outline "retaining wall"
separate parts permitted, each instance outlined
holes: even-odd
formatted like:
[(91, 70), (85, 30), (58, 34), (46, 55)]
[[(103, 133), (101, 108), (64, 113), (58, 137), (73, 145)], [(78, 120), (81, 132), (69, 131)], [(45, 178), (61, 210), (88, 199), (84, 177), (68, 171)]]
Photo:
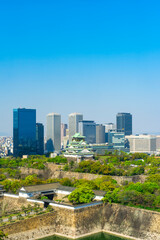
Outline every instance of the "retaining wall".
[(63, 207), (53, 206), (55, 212), (45, 214), (32, 218), (8, 225), (0, 228), (5, 232), (9, 234), (9, 240), (19, 240), (36, 239), (51, 235), (57, 234), (71, 238), (75, 239), (84, 235), (91, 234), (102, 231), (113, 233), (133, 239), (154, 240), (160, 240), (160, 213), (136, 208), (123, 206), (116, 204), (104, 204), (100, 203), (96, 205), (89, 204), (88, 206), (83, 207)]
[[(30, 175), (35, 174), (40, 178), (46, 178), (44, 179), (51, 178), (57, 178), (62, 179), (60, 178), (65, 178), (74, 179), (72, 178), (78, 179), (82, 179), (93, 180), (99, 177), (102, 177), (107, 175), (102, 175), (85, 173), (71, 172), (63, 171), (61, 170), (63, 166), (61, 165), (57, 165), (53, 163), (46, 163), (46, 165), (47, 169), (43, 170), (40, 170), (31, 168), (27, 168), (21, 167), (20, 169), (23, 177)], [(126, 176), (111, 176), (112, 178), (116, 180), (118, 184), (122, 184), (124, 181), (133, 182), (139, 182), (143, 183), (145, 181), (146, 177), (145, 175), (137, 175), (135, 176), (128, 177)]]

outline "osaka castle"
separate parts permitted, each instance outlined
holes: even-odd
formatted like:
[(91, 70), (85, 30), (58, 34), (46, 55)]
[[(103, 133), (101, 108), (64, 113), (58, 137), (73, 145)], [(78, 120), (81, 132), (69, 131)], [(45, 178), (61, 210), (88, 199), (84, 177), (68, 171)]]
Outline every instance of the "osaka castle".
[(92, 158), (94, 154), (93, 150), (85, 141), (85, 136), (81, 136), (80, 133), (75, 133), (74, 137), (73, 135), (72, 137), (72, 141), (68, 144), (64, 150), (64, 155), (65, 157), (69, 157), (74, 158), (81, 159), (81, 160), (85, 158)]

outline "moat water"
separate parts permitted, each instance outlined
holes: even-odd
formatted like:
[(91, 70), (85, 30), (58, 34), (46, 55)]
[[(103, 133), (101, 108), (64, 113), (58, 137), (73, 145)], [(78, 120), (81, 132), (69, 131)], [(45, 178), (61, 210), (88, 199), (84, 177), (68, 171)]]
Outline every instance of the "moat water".
[[(123, 238), (111, 235), (104, 233), (100, 233), (92, 235), (82, 238), (79, 238), (79, 240), (128, 240), (125, 238)], [(42, 240), (70, 240), (69, 238), (65, 238), (56, 236), (51, 236), (49, 237), (39, 239)]]

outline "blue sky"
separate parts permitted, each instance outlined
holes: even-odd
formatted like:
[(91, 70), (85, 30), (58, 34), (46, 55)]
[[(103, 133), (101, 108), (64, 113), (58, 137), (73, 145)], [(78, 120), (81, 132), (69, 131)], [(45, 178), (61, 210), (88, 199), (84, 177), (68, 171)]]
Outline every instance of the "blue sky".
[(94, 120), (98, 123), (115, 122), (116, 112), (129, 112), (133, 114), (133, 127), (134, 133), (143, 132), (160, 132), (160, 115), (159, 104), (160, 74), (160, 4), (158, 0), (148, 1), (137, 0), (131, 1), (123, 0), (119, 1), (97, 0), (55, 1), (27, 0), (22, 1), (0, 0), (0, 113), (0, 133), (12, 135), (12, 109), (18, 107), (37, 108), (37, 122), (46, 123), (46, 115), (50, 112), (57, 112), (61, 114), (63, 122), (67, 122), (69, 112), (82, 112), (86, 120)]

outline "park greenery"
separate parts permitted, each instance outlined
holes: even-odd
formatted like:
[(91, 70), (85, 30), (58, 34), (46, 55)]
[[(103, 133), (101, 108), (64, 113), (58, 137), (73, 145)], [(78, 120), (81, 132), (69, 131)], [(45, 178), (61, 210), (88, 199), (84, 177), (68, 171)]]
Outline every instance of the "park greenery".
[(0, 240), (2, 240), (6, 239), (7, 236), (4, 232), (0, 230)]
[(160, 174), (152, 174), (154, 175), (149, 175), (146, 179), (144, 183), (136, 182), (138, 183), (129, 182), (125, 181), (121, 186), (110, 176), (105, 176), (99, 177), (93, 180), (79, 179), (80, 180), (74, 179), (64, 178), (60, 179), (56, 179), (56, 178), (44, 180), (45, 179), (40, 179), (35, 175), (28, 175), (25, 179), (13, 180), (7, 180), (2, 181), (3, 186), (7, 192), (17, 193), (20, 187), (25, 186), (37, 184), (42, 184), (47, 183), (58, 182), (65, 186), (69, 186), (77, 188), (72, 193), (70, 198), (69, 196), (69, 200), (73, 203), (83, 203), (91, 201), (94, 197), (92, 196), (91, 192), (86, 193), (85, 191), (94, 190), (101, 190), (107, 192), (104, 198), (104, 202), (114, 203), (118, 203), (126, 205), (140, 207), (160, 211)]
[(69, 171), (85, 173), (98, 174), (102, 175), (119, 176), (130, 176), (146, 174), (147, 175), (152, 174), (156, 174), (160, 173), (160, 157), (153, 156), (149, 156), (143, 153), (139, 153), (129, 154), (124, 152), (120, 152), (114, 151), (116, 152), (106, 152), (104, 156), (98, 155), (94, 156), (94, 160), (85, 160), (78, 163), (72, 160), (68, 160), (62, 156), (58, 156), (51, 158), (44, 156), (35, 155), (33, 156), (29, 156), (25, 159), (21, 158), (15, 158), (11, 157), (7, 158), (0, 158), (0, 181), (10, 178), (21, 179), (21, 167), (38, 169), (40, 170), (49, 169), (48, 163), (52, 163), (57, 164), (62, 166), (59, 167), (65, 171)]
[(68, 171), (72, 171), (77, 172), (86, 173), (115, 176), (130, 176), (146, 174), (146, 175), (160, 173), (160, 159), (159, 157), (151, 156), (146, 155), (148, 154), (140, 153), (128, 154), (124, 152), (119, 153), (115, 151), (116, 152), (108, 152), (103, 156), (95, 156), (94, 160), (90, 160), (82, 161), (78, 164), (68, 163), (63, 167), (63, 170)]
[(136, 183), (131, 182), (123, 186), (116, 187), (114, 190), (107, 191), (107, 192), (103, 200), (104, 202), (115, 203), (119, 203), (124, 205), (135, 206), (144, 208), (149, 209), (160, 211), (160, 174), (155, 174), (157, 175), (152, 175), (146, 179), (147, 180), (143, 183), (138, 182)]
[[(94, 156), (94, 159), (90, 160), (85, 160), (78, 163), (71, 160), (68, 160), (62, 156), (58, 156), (54, 158), (49, 158), (45, 156), (30, 156), (26, 159), (9, 157), (11, 158), (0, 158), (0, 182), (6, 191), (16, 194), (21, 187), (24, 186), (57, 182), (65, 186), (75, 187), (78, 189), (70, 199), (71, 203), (80, 203), (94, 199), (87, 196), (85, 199), (84, 189), (88, 191), (93, 190), (102, 190), (107, 192), (104, 198), (104, 202), (115, 203), (139, 207), (147, 208), (159, 211), (160, 207), (160, 158), (155, 156), (150, 156), (141, 153), (129, 154), (122, 152), (119, 153), (115, 151), (116, 152), (106, 152), (104, 156), (98, 155)], [(21, 167), (38, 169), (42, 170), (48, 168), (48, 163), (58, 164), (63, 171), (97, 174), (100, 176), (91, 181), (83, 179), (78, 180), (74, 179), (71, 180), (67, 178), (57, 179), (56, 178), (48, 179), (38, 178), (35, 174), (24, 177), (21, 173)], [(111, 176), (127, 176), (142, 175), (146, 175), (146, 179), (144, 183), (134, 183), (125, 181), (122, 185), (118, 185), (116, 181)], [(76, 197), (82, 195), (82, 198)]]
[(85, 187), (81, 187), (76, 189), (68, 196), (68, 200), (74, 204), (87, 203), (91, 202), (94, 198), (95, 196), (94, 192), (90, 189)]
[(0, 158), (0, 181), (3, 180), (5, 180), (7, 178), (11, 178), (20, 179), (21, 177), (21, 173), (20, 168), (23, 167), (28, 168), (32, 168), (42, 170), (46, 168), (47, 168), (47, 163), (64, 164), (68, 163), (67, 162), (67, 159), (63, 157), (59, 156), (57, 156), (54, 158), (50, 158), (43, 156), (35, 155), (33, 156), (29, 156), (27, 159), (19, 158), (20, 157), (16, 158), (11, 157), (9, 158)]

